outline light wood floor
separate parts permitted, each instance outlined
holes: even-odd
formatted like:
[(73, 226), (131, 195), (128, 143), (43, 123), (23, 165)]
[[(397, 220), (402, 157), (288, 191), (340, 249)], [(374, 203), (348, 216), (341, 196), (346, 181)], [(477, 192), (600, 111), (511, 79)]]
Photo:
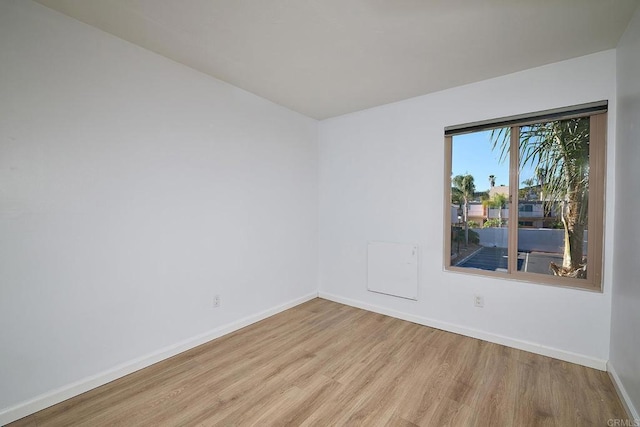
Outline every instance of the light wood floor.
[(339, 426), (344, 425), (383, 426), (526, 426), (530, 425), (561, 426), (607, 426), (607, 419), (626, 418), (607, 373), (407, 322), (319, 299), (309, 302), (20, 420), (14, 426), (46, 425), (53, 426), (84, 425), (88, 426), (291, 425)]

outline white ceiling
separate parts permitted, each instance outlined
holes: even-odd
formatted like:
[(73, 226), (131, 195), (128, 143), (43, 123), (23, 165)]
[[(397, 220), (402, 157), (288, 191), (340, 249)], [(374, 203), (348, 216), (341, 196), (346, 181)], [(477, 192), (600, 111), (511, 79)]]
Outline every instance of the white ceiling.
[(143, 47), (313, 118), (322, 119), (611, 48), (615, 47), (639, 2), (635, 0), (37, 0), (42, 4)]

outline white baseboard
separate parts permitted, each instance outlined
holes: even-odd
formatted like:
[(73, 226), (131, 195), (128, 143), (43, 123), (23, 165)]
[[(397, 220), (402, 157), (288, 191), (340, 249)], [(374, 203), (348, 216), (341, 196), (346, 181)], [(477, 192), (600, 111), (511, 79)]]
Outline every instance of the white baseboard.
[(512, 338), (475, 329), (410, 314), (355, 300), (320, 291), (319, 297), (325, 299), (400, 319), (446, 331), (530, 352), (597, 369), (605, 372), (607, 368), (607, 361), (580, 354), (575, 353), (522, 340)]
[(607, 364), (607, 370), (610, 377), (613, 383), (617, 393), (627, 413), (627, 416), (632, 420), (634, 420), (640, 423), (640, 414), (637, 409), (634, 405), (632, 401), (618, 375), (614, 367), (610, 361)]
[(8, 408), (0, 409), (0, 425), (4, 425), (95, 388), (193, 348), (267, 318), (317, 297), (317, 291), (307, 295), (228, 324), (141, 357), (116, 366), (108, 370), (64, 386)]

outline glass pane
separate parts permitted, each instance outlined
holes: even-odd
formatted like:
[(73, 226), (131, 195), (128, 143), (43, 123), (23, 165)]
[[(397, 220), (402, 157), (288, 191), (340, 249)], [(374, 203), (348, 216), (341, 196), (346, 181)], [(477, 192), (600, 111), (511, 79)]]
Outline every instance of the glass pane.
[(494, 143), (497, 139), (509, 141), (509, 128), (458, 135), (452, 137), (451, 218), (451, 265), (465, 268), (507, 272), (508, 262), (508, 211), (507, 206), (509, 187), (509, 150), (502, 150), (500, 145)]
[(518, 241), (519, 271), (578, 278), (586, 278), (587, 272), (586, 257), (587, 237), (589, 175), (589, 117), (541, 123), (520, 127), (519, 154)]

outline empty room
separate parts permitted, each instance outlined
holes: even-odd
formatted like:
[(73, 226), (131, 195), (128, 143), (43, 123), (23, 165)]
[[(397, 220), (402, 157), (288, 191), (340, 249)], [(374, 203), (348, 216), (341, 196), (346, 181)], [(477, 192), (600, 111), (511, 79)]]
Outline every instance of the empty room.
[(640, 0), (459, 0), (0, 0), (0, 425), (23, 426), (444, 426), (640, 426), (640, 227)]

